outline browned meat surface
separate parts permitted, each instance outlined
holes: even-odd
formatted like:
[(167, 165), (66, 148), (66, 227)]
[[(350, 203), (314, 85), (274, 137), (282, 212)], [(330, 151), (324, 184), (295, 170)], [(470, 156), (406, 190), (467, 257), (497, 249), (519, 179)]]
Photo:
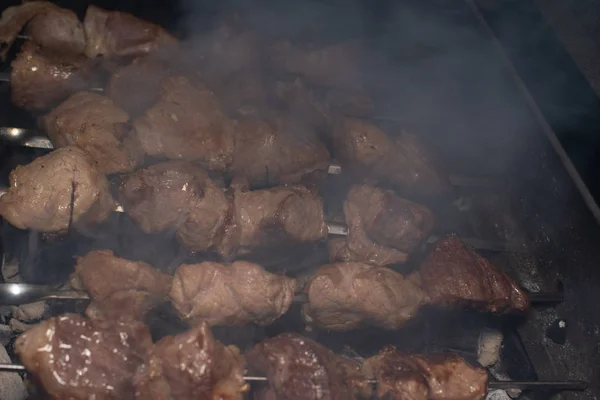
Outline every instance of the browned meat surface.
[(89, 317), (104, 317), (118, 319), (139, 319), (154, 305), (167, 298), (171, 283), (171, 277), (159, 271), (146, 263), (132, 261), (114, 256), (112, 250), (96, 250), (89, 252), (82, 257), (78, 257), (74, 273), (71, 279), (72, 286), (87, 291), (92, 299), (92, 303), (86, 312)]
[(352, 362), (337, 355), (321, 345), (307, 338), (291, 333), (285, 333), (275, 337), (265, 340), (246, 353), (246, 357), (251, 374), (268, 377), (268, 383), (253, 390), (256, 400), (312, 400), (316, 399), (327, 400), (338, 400), (370, 398), (370, 387), (356, 365), (350, 365)]
[(162, 48), (169, 48), (177, 46), (177, 40), (161, 27), (124, 12), (114, 11), (108, 11), (90, 4), (87, 9), (84, 21), (84, 27), (87, 40), (85, 51), (86, 56), (92, 58), (100, 56), (109, 57), (133, 57), (142, 56), (156, 51)]
[(140, 363), (144, 360), (152, 344), (150, 334), (146, 326), (132, 321), (124, 322), (93, 321), (74, 314), (66, 314), (61, 316), (48, 319), (24, 333), (16, 340), (15, 349), (22, 363), (52, 399), (88, 400), (93, 398), (97, 400), (115, 400), (130, 399), (134, 397), (133, 376)]
[(115, 103), (128, 112), (131, 116), (136, 117), (141, 115), (149, 108), (157, 102), (160, 95), (161, 83), (168, 73), (168, 67), (166, 62), (156, 57), (147, 56), (137, 58), (130, 64), (120, 67), (112, 74), (107, 86), (107, 94)]
[(225, 346), (216, 340), (205, 322), (198, 326), (178, 335), (165, 337), (154, 345), (147, 360), (139, 369), (135, 377), (135, 398), (142, 400), (197, 400), (201, 399), (242, 400), (243, 394), (249, 388), (244, 379), (245, 361), (238, 348), (234, 346)]
[(464, 359), (454, 354), (406, 355), (392, 347), (386, 347), (380, 353), (364, 362), (363, 369), (368, 377), (377, 379), (377, 397), (395, 400), (483, 400), (487, 393), (487, 373), (483, 368), (470, 366)]
[(36, 159), (26, 166), (19, 166), (10, 173), (10, 186), (7, 193), (0, 198), (0, 215), (18, 229), (31, 229), (43, 232), (63, 232), (72, 227), (81, 228), (104, 221), (114, 208), (114, 202), (111, 196), (108, 182), (105, 177), (84, 151), (76, 147), (63, 147)]
[(266, 271), (259, 265), (244, 261), (235, 261), (230, 266), (213, 262), (205, 262), (198, 264), (186, 264), (179, 266), (174, 275), (170, 295), (172, 303), (184, 319), (194, 322), (205, 321), (212, 325), (232, 326), (253, 323), (260, 325), (268, 325), (287, 312), (293, 298), (296, 283), (294, 279), (272, 274)]
[(440, 306), (462, 306), (475, 308), (483, 311), (498, 312), (510, 312), (517, 311), (522, 312), (528, 309), (529, 303), (526, 293), (508, 275), (497, 269), (487, 260), (475, 252), (470, 250), (455, 236), (449, 236), (438, 241), (432, 251), (420, 266), (419, 276), (422, 287), (427, 294), (431, 303)]
[(259, 72), (255, 70), (249, 70), (245, 69), (234, 73), (221, 80), (207, 81), (213, 87), (218, 98), (227, 109), (230, 114), (242, 116), (256, 116), (264, 114), (269, 107), (268, 103), (267, 90)]
[(235, 221), (239, 246), (238, 254), (244, 254), (257, 247), (281, 246), (325, 240), (328, 234), (323, 213), (323, 201), (319, 196), (304, 186), (298, 185), (291, 185), (251, 191), (245, 191), (237, 190), (234, 197)]
[(241, 120), (236, 126), (236, 148), (233, 165), (233, 175), (246, 178), (251, 187), (270, 186), (281, 184), (305, 182), (307, 183), (318, 182), (326, 177), (330, 161), (329, 153), (326, 147), (314, 133), (308, 130), (297, 121), (277, 117), (269, 119), (249, 118)]
[(327, 265), (317, 270), (305, 286), (305, 291), (308, 296), (308, 301), (303, 307), (303, 314), (307, 322), (324, 329), (338, 331), (346, 331), (365, 326), (375, 326), (387, 329), (398, 329), (408, 320), (414, 317), (424, 301), (424, 294), (421, 289), (398, 273), (388, 268), (372, 266), (362, 263), (350, 262)]
[(330, 260), (335, 261), (360, 261), (380, 266), (407, 261), (408, 256), (430, 233), (434, 225), (435, 218), (432, 212), (424, 206), (399, 197), (392, 192), (368, 185), (354, 185), (350, 190), (344, 205), (344, 212), (349, 232), (347, 239), (343, 240), (338, 239), (330, 245)]
[(444, 173), (436, 168), (436, 161), (430, 150), (425, 147), (414, 134), (404, 131), (395, 138), (390, 137), (382, 130), (370, 122), (354, 118), (342, 117), (336, 121), (333, 131), (333, 146), (334, 156), (342, 165), (345, 171), (362, 178), (377, 182), (388, 183), (396, 186), (403, 195), (420, 197), (441, 195), (449, 190), (448, 178)]
[(32, 111), (39, 111), (53, 107), (73, 93), (85, 89), (89, 84), (92, 74), (94, 62), (79, 55), (61, 55), (44, 51), (36, 44), (28, 41), (24, 43), (20, 52), (11, 64), (11, 101), (17, 106)]
[(60, 8), (50, 2), (40, 1), (32, 1), (16, 6), (6, 8), (2, 13), (0, 21), (0, 57), (4, 61), (9, 50), (16, 38), (23, 28), (27, 25), (27, 34), (34, 43), (40, 46), (45, 50), (63, 55), (67, 54), (76, 55), (82, 54), (86, 43), (85, 33), (82, 25), (75, 13), (67, 9)]
[(133, 122), (145, 153), (151, 156), (197, 161), (210, 170), (225, 171), (231, 166), (234, 151), (233, 122), (225, 115), (214, 94), (204, 86), (200, 84), (194, 86), (186, 77), (174, 77), (163, 80), (160, 101)]
[(132, 171), (141, 160), (141, 155), (135, 134), (132, 130), (128, 114), (114, 103), (110, 98), (90, 92), (79, 92), (71, 96), (52, 111), (40, 119), (40, 123), (48, 134), (56, 148), (71, 146), (76, 146), (87, 152), (100, 170), (106, 174), (122, 173)]
[(360, 79), (359, 57), (361, 44), (353, 41), (332, 45), (317, 49), (302, 49), (295, 46), (287, 40), (283, 40), (272, 46), (269, 50), (269, 58), (275, 67), (289, 73), (297, 74), (314, 84), (327, 87), (351, 87), (357, 85)]
[(145, 233), (157, 233), (172, 229), (177, 231), (177, 237), (186, 248), (196, 251), (218, 250), (230, 210), (229, 202), (223, 191), (214, 184), (202, 168), (191, 163), (179, 161), (170, 161), (156, 164), (132, 173), (122, 180), (120, 191), (122, 204), (125, 211), (140, 228)]

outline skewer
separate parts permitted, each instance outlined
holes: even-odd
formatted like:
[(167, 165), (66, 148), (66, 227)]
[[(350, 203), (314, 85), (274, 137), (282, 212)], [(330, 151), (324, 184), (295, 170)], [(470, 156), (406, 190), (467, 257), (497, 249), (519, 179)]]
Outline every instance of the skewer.
[[(9, 73), (3, 72), (5, 73), (0, 73), (0, 82), (5, 82), (10, 83), (11, 81), (11, 74)], [(100, 92), (100, 93), (104, 92), (104, 88), (100, 87), (93, 87), (91, 88), (87, 88), (87, 90), (95, 92)]]
[[(488, 381), (488, 389), (509, 389), (532, 390), (543, 390), (566, 391), (581, 391), (587, 389), (587, 382), (574, 380), (572, 381)], [(5, 372), (26, 372), (26, 368), (22, 365), (14, 364), (0, 364), (0, 371)], [(253, 382), (265, 382), (269, 380), (265, 377), (257, 376), (245, 376), (243, 380)], [(377, 384), (377, 381), (371, 379), (367, 381), (371, 384)]]

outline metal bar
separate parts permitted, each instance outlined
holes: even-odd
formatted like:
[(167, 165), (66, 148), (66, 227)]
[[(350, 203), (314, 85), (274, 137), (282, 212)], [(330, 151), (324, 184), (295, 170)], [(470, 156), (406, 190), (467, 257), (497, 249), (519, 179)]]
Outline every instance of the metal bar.
[(0, 73), (0, 82), (9, 82), (11, 81), (10, 77), (10, 73)]
[(549, 305), (562, 303), (564, 300), (564, 294), (561, 292), (528, 292), (528, 296), (530, 303), (540, 305), (547, 304)]
[(489, 389), (502, 389), (537, 390), (560, 391), (582, 391), (586, 389), (588, 385), (587, 382), (574, 380), (572, 381), (491, 381), (487, 384)]

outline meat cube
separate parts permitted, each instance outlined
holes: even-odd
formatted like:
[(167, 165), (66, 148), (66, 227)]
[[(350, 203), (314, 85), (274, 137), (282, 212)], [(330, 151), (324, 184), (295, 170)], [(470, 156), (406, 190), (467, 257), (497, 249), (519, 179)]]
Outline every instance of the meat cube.
[(305, 50), (295, 46), (287, 40), (278, 42), (269, 49), (269, 58), (275, 67), (286, 72), (297, 74), (314, 84), (327, 87), (351, 87), (359, 84), (360, 76), (359, 58), (360, 54), (360, 43), (353, 41), (335, 44), (318, 49)]
[(131, 321), (124, 322), (93, 321), (74, 314), (67, 314), (48, 319), (19, 336), (15, 345), (16, 352), (28, 372), (37, 380), (52, 399), (87, 400), (93, 398), (100, 400), (113, 400), (130, 399), (134, 397), (133, 376), (140, 363), (144, 361), (152, 343), (148, 328), (143, 324)]
[(7, 193), (0, 198), (0, 215), (18, 229), (31, 229), (43, 232), (65, 232), (72, 226), (78, 229), (83, 229), (90, 225), (103, 222), (114, 209), (114, 203), (106, 177), (84, 151), (76, 147), (63, 147), (36, 159), (26, 166), (19, 166), (10, 173), (10, 186)]
[(236, 126), (236, 149), (233, 165), (233, 175), (239, 177), (243, 176), (248, 182), (251, 187), (270, 186), (282, 184), (305, 182), (314, 183), (322, 180), (326, 177), (330, 161), (329, 153), (326, 147), (314, 133), (308, 130), (297, 121), (277, 117), (266, 120), (255, 118), (247, 118), (240, 121)]
[(154, 345), (147, 360), (139, 369), (135, 378), (135, 398), (142, 400), (189, 400), (204, 399), (243, 400), (243, 392), (247, 391), (248, 387), (244, 380), (245, 361), (236, 346), (224, 346), (215, 339), (206, 323), (202, 323), (196, 327), (175, 336), (167, 336)]
[(324, 329), (336, 331), (346, 331), (365, 326), (374, 326), (386, 329), (398, 329), (408, 320), (414, 317), (424, 300), (424, 294), (421, 289), (398, 273), (388, 268), (368, 265), (363, 263), (350, 262), (332, 264), (319, 268), (307, 283), (304, 289), (308, 296), (308, 301), (303, 307), (303, 314), (307, 322)]
[(83, 25), (87, 39), (85, 55), (90, 58), (101, 56), (110, 58), (119, 57), (139, 57), (163, 49), (169, 49), (177, 46), (177, 40), (160, 26), (147, 22), (127, 13), (118, 11), (107, 11), (91, 4), (87, 9)]
[(439, 240), (432, 251), (420, 266), (418, 277), (423, 289), (427, 294), (430, 303), (438, 306), (457, 307), (471, 307), (482, 311), (497, 312), (523, 312), (528, 309), (529, 303), (526, 293), (505, 273), (497, 269), (487, 260), (475, 252), (470, 250), (455, 236), (449, 236)]
[(3, 11), (0, 21), (0, 56), (4, 62), (9, 50), (23, 28), (27, 25), (27, 33), (32, 42), (40, 46), (45, 50), (62, 55), (78, 55), (83, 53), (86, 42), (84, 29), (76, 14), (70, 10), (58, 7), (52, 3), (44, 1), (34, 1), (7, 8)]
[(258, 116), (266, 112), (269, 107), (267, 95), (267, 90), (259, 71), (245, 69), (234, 73), (221, 80), (217, 79), (209, 81), (217, 96), (227, 110), (231, 114), (242, 116)]
[(362, 178), (366, 178), (371, 181), (386, 183), (396, 186), (401, 194), (410, 197), (427, 197), (440, 195), (446, 193), (449, 189), (448, 177), (438, 170), (436, 157), (414, 134), (404, 131), (397, 137), (393, 138), (389, 136), (382, 130), (368, 121), (346, 117), (340, 117), (333, 126), (333, 150), (335, 159), (340, 162), (345, 171)]
[(45, 51), (34, 43), (29, 41), (24, 43), (20, 52), (11, 64), (11, 101), (17, 106), (32, 111), (39, 111), (49, 109), (65, 99), (71, 94), (84, 89), (89, 86), (91, 80), (95, 62), (80, 55), (62, 55)]
[(161, 83), (167, 75), (169, 71), (167, 63), (158, 57), (147, 56), (137, 58), (130, 64), (118, 68), (111, 76), (107, 86), (107, 94), (118, 106), (122, 108), (134, 118), (141, 115), (158, 101), (160, 95)]
[(315, 399), (328, 400), (365, 399), (370, 398), (370, 387), (364, 376), (353, 362), (338, 355), (316, 342), (293, 333), (286, 333), (266, 340), (258, 344), (246, 354), (250, 372), (259, 376), (266, 376), (268, 380), (268, 386), (253, 390), (255, 394), (255, 399), (260, 400), (278, 399), (283, 400), (311, 400)]
[(214, 184), (202, 168), (191, 163), (179, 161), (162, 162), (140, 170), (123, 178), (120, 190), (122, 203), (126, 212), (141, 230), (147, 233), (157, 233), (172, 229), (176, 230), (179, 241), (189, 250), (198, 251), (219, 250), (231, 206), (223, 191)]
[(328, 234), (323, 213), (323, 201), (318, 195), (304, 186), (298, 185), (289, 185), (260, 190), (248, 191), (237, 190), (234, 196), (235, 221), (237, 232), (238, 254), (244, 254), (250, 252), (253, 248), (276, 246), (283, 246), (325, 240)]
[(114, 256), (112, 250), (97, 250), (89, 252), (82, 257), (78, 257), (74, 273), (71, 279), (72, 286), (87, 291), (93, 300), (85, 313), (91, 318), (134, 319), (141, 319), (146, 312), (158, 303), (166, 299), (171, 285), (171, 277), (159, 271), (146, 263), (131, 261)]
[(71, 146), (76, 146), (87, 152), (103, 173), (107, 174), (121, 173), (132, 171), (141, 160), (142, 155), (135, 134), (132, 130), (128, 114), (116, 105), (110, 98), (90, 92), (79, 92), (71, 96), (48, 114), (41, 118), (41, 123), (56, 148)]
[(366, 360), (363, 366), (366, 375), (377, 380), (377, 394), (379, 398), (388, 398), (394, 400), (479, 400), (484, 399), (487, 393), (487, 372), (483, 368), (470, 366), (465, 360), (455, 354), (406, 355), (392, 347), (387, 347), (378, 354)]
[(198, 264), (186, 264), (179, 266), (174, 275), (170, 295), (172, 303), (184, 319), (194, 322), (205, 321), (212, 325), (234, 326), (254, 323), (258, 325), (268, 325), (287, 312), (293, 299), (296, 283), (294, 279), (272, 274), (266, 271), (259, 265), (244, 261), (235, 261), (230, 266), (213, 262), (205, 262)]
[(346, 240), (337, 240), (330, 244), (330, 261), (360, 261), (380, 266), (405, 262), (409, 255), (430, 233), (434, 226), (435, 218), (432, 212), (424, 206), (399, 197), (388, 191), (369, 185), (354, 185), (350, 190), (344, 205), (344, 212), (349, 233)]
[(134, 124), (144, 152), (151, 156), (197, 161), (210, 170), (225, 172), (231, 166), (234, 151), (233, 122), (223, 112), (214, 94), (203, 85), (193, 85), (187, 78), (180, 76), (167, 78), (163, 82), (160, 100), (142, 116), (135, 120)]

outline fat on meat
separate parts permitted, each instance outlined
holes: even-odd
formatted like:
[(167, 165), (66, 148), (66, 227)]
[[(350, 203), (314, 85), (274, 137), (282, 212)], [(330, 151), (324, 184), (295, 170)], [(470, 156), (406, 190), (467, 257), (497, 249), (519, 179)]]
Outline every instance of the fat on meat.
[(287, 312), (292, 302), (296, 286), (296, 280), (287, 277), (270, 273), (257, 264), (245, 261), (236, 261), (229, 265), (212, 262), (205, 262), (198, 264), (185, 264), (178, 267), (174, 275), (170, 294), (171, 302), (183, 318), (194, 323), (205, 321), (212, 325), (233, 326), (253, 323), (259, 325), (268, 325)]
[(17, 6), (8, 7), (2, 13), (0, 20), (0, 58), (4, 61), (18, 34), (27, 26), (26, 33), (32, 42), (50, 52), (62, 55), (78, 55), (83, 53), (86, 43), (86, 38), (83, 26), (73, 11), (59, 7), (52, 3), (44, 1), (30, 1)]
[(268, 383), (253, 391), (255, 400), (311, 400), (315, 399), (328, 400), (347, 400), (370, 399), (372, 390), (371, 386), (357, 363), (336, 354), (317, 342), (294, 333), (286, 333), (267, 339), (258, 344), (246, 353), (246, 357), (250, 373), (267, 377)]
[(95, 319), (100, 318), (123, 319), (141, 319), (145, 313), (155, 305), (167, 299), (171, 284), (171, 277), (143, 262), (132, 261), (115, 256), (112, 250), (93, 250), (76, 259), (75, 271), (71, 278), (71, 286), (88, 292), (93, 301), (86, 310), (88, 317)]
[(91, 320), (75, 314), (66, 314), (48, 319), (19, 336), (15, 344), (15, 350), (22, 363), (52, 399), (61, 400), (113, 400), (132, 399), (134, 395), (133, 377), (140, 364), (145, 360), (152, 345), (150, 333), (147, 327), (139, 322), (131, 321), (124, 322)]
[(162, 339), (153, 346), (147, 359), (137, 372), (134, 380), (135, 390), (135, 398), (142, 400), (194, 400), (201, 399), (242, 400), (244, 392), (248, 391), (249, 385), (244, 381), (245, 361), (238, 348), (232, 345), (226, 346), (216, 341), (207, 323), (202, 323), (176, 336), (168, 336)]
[(213, 92), (204, 85), (199, 83), (193, 85), (188, 78), (182, 76), (168, 77), (163, 81), (160, 100), (142, 116), (134, 120), (134, 125), (143, 150), (147, 155), (172, 159), (180, 159), (197, 162), (210, 170), (223, 172), (228, 170), (232, 163), (234, 148), (234, 121), (227, 117)]
[(334, 158), (339, 161), (345, 171), (357, 177), (374, 182), (386, 183), (395, 186), (402, 195), (416, 198), (439, 196), (449, 191), (449, 184), (448, 177), (438, 166), (439, 161), (431, 149), (424, 145), (417, 136), (404, 130), (397, 137), (392, 137), (369, 121), (348, 117), (340, 117), (336, 119), (332, 132), (333, 153)]
[(95, 62), (80, 55), (63, 55), (46, 51), (32, 41), (28, 41), (23, 44), (21, 50), (11, 64), (11, 102), (17, 106), (35, 112), (46, 110), (56, 105), (73, 93), (86, 89), (93, 80)]
[(100, 170), (106, 174), (124, 173), (132, 171), (141, 161), (142, 156), (139, 144), (130, 124), (129, 115), (110, 98), (102, 95), (90, 92), (79, 92), (72, 95), (53, 110), (40, 119), (40, 125), (44, 127), (55, 147), (77, 146), (89, 154)]
[(357, 262), (331, 264), (322, 267), (317, 270), (305, 286), (304, 290), (308, 297), (308, 302), (303, 305), (303, 315), (307, 323), (323, 329), (335, 331), (346, 331), (366, 326), (372, 326), (388, 329), (398, 329), (415, 316), (420, 307), (424, 304), (425, 296), (420, 288), (401, 274), (385, 267), (379, 267)]
[(114, 201), (110, 193), (109, 183), (103, 173), (84, 151), (76, 147), (69, 146), (57, 149), (46, 155), (37, 158), (29, 164), (18, 167), (10, 173), (10, 186), (6, 194), (0, 197), (0, 215), (18, 229), (29, 229), (51, 233), (65, 232), (72, 227), (78, 229), (103, 222), (114, 209)]
[(391, 191), (381, 189), (370, 185), (361, 184), (352, 186), (344, 203), (344, 213), (348, 230), (348, 236), (344, 239), (335, 239), (329, 243), (330, 261), (360, 261), (380, 266), (406, 262), (409, 254), (431, 233), (435, 223), (435, 218), (433, 214), (427, 207), (402, 198), (397, 196)]

